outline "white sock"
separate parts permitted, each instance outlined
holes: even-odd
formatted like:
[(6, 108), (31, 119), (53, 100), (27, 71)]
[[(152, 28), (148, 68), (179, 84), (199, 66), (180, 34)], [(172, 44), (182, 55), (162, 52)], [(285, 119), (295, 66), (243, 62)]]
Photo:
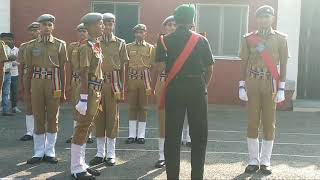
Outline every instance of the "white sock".
[(57, 133), (46, 133), (46, 142), (45, 155), (47, 156), (54, 157), (56, 156), (55, 151), (55, 146), (57, 138)]
[(165, 139), (163, 138), (159, 138), (159, 160), (165, 160), (164, 153), (164, 143)]
[(262, 140), (261, 152), (260, 157), (260, 163), (261, 165), (270, 166), (271, 164), (271, 158), (273, 147), (273, 142), (274, 142), (273, 140), (269, 141), (265, 140)]
[(105, 156), (105, 152), (106, 138), (104, 137), (98, 137), (96, 138), (97, 144), (97, 152), (96, 157), (99, 157), (104, 158)]
[(112, 138), (107, 138), (107, 158), (110, 158), (115, 159), (116, 157), (115, 150), (116, 138), (110, 139)]
[(138, 122), (138, 136), (136, 137), (141, 138), (145, 138), (145, 132), (146, 126), (146, 122)]
[(45, 143), (46, 139), (45, 134), (34, 134), (33, 137), (34, 137), (33, 142), (34, 140), (34, 156), (32, 157), (43, 157), (45, 153)]
[(137, 136), (137, 131), (136, 133), (137, 125), (137, 120), (129, 120), (129, 138), (136, 138)]
[(88, 167), (88, 166), (85, 162), (85, 148), (86, 144), (82, 145), (71, 144), (71, 167), (70, 165), (71, 174), (75, 174), (83, 172), (86, 172), (86, 170)]
[(259, 140), (257, 139), (247, 138), (248, 147), (249, 159), (249, 163), (247, 164), (252, 165), (259, 165), (260, 160), (259, 159)]
[(26, 130), (27, 130), (26, 134), (32, 136), (33, 136), (34, 126), (34, 116), (32, 115), (26, 115)]

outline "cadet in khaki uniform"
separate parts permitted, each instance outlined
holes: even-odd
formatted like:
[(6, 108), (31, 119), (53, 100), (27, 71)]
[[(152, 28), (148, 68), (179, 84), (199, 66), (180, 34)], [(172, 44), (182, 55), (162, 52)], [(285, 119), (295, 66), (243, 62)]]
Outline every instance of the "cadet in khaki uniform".
[[(96, 118), (95, 123), (96, 128), (97, 146), (97, 153), (95, 157), (90, 161), (90, 165), (96, 165), (105, 162), (107, 166), (112, 166), (116, 164), (115, 160), (116, 156), (115, 151), (116, 137), (118, 136), (119, 128), (119, 112), (118, 103), (123, 97), (123, 92), (124, 64), (128, 61), (128, 57), (125, 40), (116, 37), (113, 33), (115, 26), (115, 18), (114, 14), (108, 13), (103, 14), (103, 19), (105, 27), (104, 34), (101, 44), (104, 57), (103, 65), (104, 81), (102, 88), (102, 111), (99, 110), (99, 114)], [(105, 148), (107, 142), (107, 155), (105, 152)]]
[[(157, 168), (161, 168), (165, 166), (164, 150), (165, 132), (165, 114), (164, 109), (160, 109), (158, 106), (157, 112), (158, 111), (159, 131), (159, 160), (155, 163), (155, 167)], [(161, 92), (165, 84), (165, 81), (167, 77), (166, 74), (165, 69), (161, 72), (158, 71), (164, 69), (164, 67), (154, 67), (159, 65), (159, 63), (155, 63), (152, 68), (153, 74), (153, 83), (157, 84), (152, 86), (154, 87), (155, 85), (156, 96), (158, 105), (160, 104), (160, 100)], [(174, 32), (176, 28), (176, 24), (174, 18), (175, 17), (171, 15), (164, 20), (162, 24), (164, 28), (165, 32), (166, 35)], [(163, 38), (163, 34), (162, 36), (161, 34), (160, 39)]]
[(3, 83), (4, 73), (3, 69), (5, 60), (6, 61), (8, 61), (8, 58), (6, 53), (5, 46), (4, 42), (0, 40), (0, 98), (2, 98), (2, 89)]
[[(274, 11), (272, 7), (268, 6), (261, 6), (256, 12), (256, 16), (259, 27), (257, 31), (245, 35), (242, 44), (240, 56), (244, 63), (243, 74), (242, 81), (239, 82), (239, 96), (241, 100), (248, 101), (248, 122), (247, 137), (249, 156), (249, 163), (245, 170), (246, 173), (253, 173), (260, 169), (261, 173), (268, 175), (272, 173), (270, 166), (271, 157), (275, 135), (276, 111), (276, 104), (285, 100), (285, 92), (286, 68), (288, 56), (288, 52), (286, 36), (283, 33), (273, 30), (271, 26), (274, 21)], [(258, 133), (260, 122), (262, 122), (263, 130), (263, 137), (261, 149), (259, 154), (259, 144)], [(279, 74), (277, 66), (280, 66), (280, 74)], [(269, 54), (269, 58), (265, 57)]]
[[(54, 28), (55, 17), (49, 14), (44, 14), (39, 17), (37, 21), (40, 23), (40, 37), (29, 43), (25, 53), (26, 53), (25, 65), (27, 69), (26, 85), (31, 81), (31, 99), (32, 109), (35, 120), (34, 143), (34, 156), (26, 162), (29, 164), (37, 163), (43, 160), (52, 163), (58, 163), (55, 152), (55, 145), (57, 137), (60, 101), (65, 99), (64, 88), (64, 66), (67, 59), (66, 46), (65, 42), (52, 36), (52, 32)], [(30, 90), (27, 89), (28, 93)]]
[(100, 174), (99, 172), (88, 168), (88, 166), (85, 162), (85, 149), (90, 127), (91, 127), (99, 106), (101, 97), (101, 89), (103, 78), (102, 68), (103, 58), (101, 46), (99, 39), (103, 32), (104, 28), (102, 18), (104, 17), (99, 13), (89, 13), (81, 18), (81, 23), (83, 23), (88, 32), (89, 35), (87, 43), (80, 46), (79, 51), (79, 56), (80, 62), (79, 66), (80, 70), (80, 79), (81, 83), (80, 94), (80, 99), (76, 107), (77, 111), (80, 113), (79, 120), (76, 125), (73, 136), (71, 147), (71, 173), (73, 178), (78, 179), (93, 179)]
[[(24, 87), (24, 100), (26, 116), (26, 134), (19, 139), (22, 141), (28, 141), (33, 139), (34, 123), (34, 117), (32, 111), (31, 100), (31, 96), (30, 91), (26, 91), (27, 89), (29, 90), (31, 85), (26, 83), (28, 79), (23, 73), (22, 75), (22, 83)], [(22, 43), (19, 48), (18, 59), (22, 66), (23, 67), (23, 72), (25, 73), (28, 71), (24, 67), (27, 67), (23, 64), (25, 64), (25, 51), (30, 41), (28, 42)], [(37, 39), (39, 35), (40, 31), (39, 29), (40, 25), (38, 22), (32, 22), (28, 27), (28, 32), (32, 38), (33, 39)]]
[[(80, 98), (80, 79), (79, 70), (80, 72), (79, 63), (79, 47), (83, 44), (87, 43), (88, 35), (88, 33), (86, 29), (83, 24), (84, 23), (82, 23), (77, 26), (76, 30), (79, 38), (79, 41), (70, 43), (70, 44), (67, 49), (68, 49), (68, 57), (71, 68), (71, 71), (69, 72), (70, 82), (67, 82), (66, 86), (69, 87), (66, 89), (71, 89), (71, 101), (73, 108), (74, 106), (73, 113), (74, 120), (73, 127), (75, 128), (77, 120), (79, 119), (79, 114), (75, 108), (75, 107), (78, 102)], [(91, 137), (91, 133), (90, 133), (88, 138), (87, 143), (93, 143), (93, 141)], [(72, 135), (70, 138), (66, 140), (66, 143), (71, 143), (72, 139)]]
[[(136, 138), (138, 144), (145, 144), (145, 133), (147, 113), (148, 96), (152, 94), (151, 86), (150, 69), (151, 65), (154, 61), (155, 51), (154, 46), (146, 42), (145, 40), (147, 28), (144, 24), (137, 24), (133, 29), (136, 38), (135, 42), (129, 43), (127, 46), (129, 56), (128, 71), (128, 92), (129, 114), (129, 136), (126, 143), (129, 144), (136, 142)], [(137, 129), (137, 120), (138, 122), (138, 132)]]

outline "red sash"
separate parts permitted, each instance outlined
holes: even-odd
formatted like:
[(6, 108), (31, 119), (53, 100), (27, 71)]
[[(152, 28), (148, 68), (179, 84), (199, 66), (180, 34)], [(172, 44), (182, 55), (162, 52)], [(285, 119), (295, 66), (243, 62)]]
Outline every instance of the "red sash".
[(193, 51), (195, 47), (201, 36), (202, 35), (200, 35), (196, 33), (192, 33), (192, 34), (185, 47), (182, 52), (177, 59), (175, 63), (172, 67), (169, 73), (163, 89), (161, 92), (160, 100), (160, 104), (159, 108), (162, 109), (164, 108), (165, 104), (166, 96), (168, 87), (170, 83), (176, 76), (181, 70), (183, 66)]
[(247, 38), (249, 43), (252, 47), (256, 48), (256, 49), (260, 54), (266, 65), (272, 76), (277, 82), (277, 84), (280, 80), (280, 76), (277, 67), (273, 62), (273, 61), (272, 57), (270, 53), (262, 42), (262, 39), (256, 34), (252, 34)]

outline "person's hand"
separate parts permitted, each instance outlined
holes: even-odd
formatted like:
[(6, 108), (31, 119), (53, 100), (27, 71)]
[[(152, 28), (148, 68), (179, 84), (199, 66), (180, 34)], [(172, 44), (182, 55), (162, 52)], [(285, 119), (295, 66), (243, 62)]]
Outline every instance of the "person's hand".
[(87, 108), (87, 104), (88, 94), (80, 94), (80, 99), (77, 105), (75, 106), (77, 111), (82, 115), (86, 115)]
[(276, 102), (274, 103), (280, 103), (284, 101), (285, 101), (285, 82), (280, 82), (277, 94), (274, 101)]
[(60, 102), (62, 103), (66, 102), (66, 96), (64, 91), (61, 92)]
[(13, 55), (9, 55), (8, 58), (9, 61), (16, 61), (17, 60), (17, 56)]
[(248, 98), (246, 89), (246, 85), (245, 81), (239, 81), (239, 98), (243, 101), (248, 101)]

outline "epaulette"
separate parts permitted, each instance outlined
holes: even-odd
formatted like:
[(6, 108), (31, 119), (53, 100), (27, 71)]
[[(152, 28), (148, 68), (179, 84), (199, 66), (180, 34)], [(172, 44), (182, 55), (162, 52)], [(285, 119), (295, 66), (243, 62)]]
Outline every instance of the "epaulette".
[(275, 30), (275, 33), (286, 39), (288, 35), (282, 32)]
[(250, 32), (244, 35), (242, 36), (245, 38), (250, 36), (254, 34), (256, 32)]

